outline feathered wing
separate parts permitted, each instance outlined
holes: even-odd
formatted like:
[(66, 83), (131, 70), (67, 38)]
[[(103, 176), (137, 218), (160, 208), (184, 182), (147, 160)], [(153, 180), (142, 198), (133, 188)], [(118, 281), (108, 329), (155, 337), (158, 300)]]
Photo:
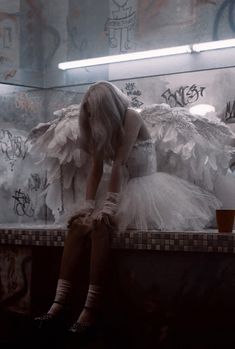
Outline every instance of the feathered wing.
[(172, 108), (166, 104), (155, 104), (143, 108), (140, 113), (150, 131), (151, 135), (155, 142), (156, 146), (158, 166), (159, 171), (166, 172), (178, 176), (191, 182), (209, 191), (214, 191), (215, 182), (218, 175), (224, 175), (227, 173), (233, 150), (230, 145), (235, 137), (229, 127), (217, 118), (209, 118), (193, 115), (185, 108)]
[(54, 112), (56, 119), (44, 124), (40, 124), (30, 131), (28, 137), (28, 141), (31, 154), (35, 154), (38, 158), (38, 162), (42, 168), (45, 168), (47, 172), (47, 186), (42, 194), (45, 195), (46, 204), (51, 210), (56, 222), (62, 221), (74, 211), (78, 209), (84, 197), (85, 180), (89, 165), (90, 160), (88, 155), (83, 151), (79, 147), (78, 141), (79, 137), (79, 125), (78, 121), (79, 115), (80, 105), (72, 105), (67, 108), (62, 109)]
[[(156, 144), (158, 166), (158, 170), (179, 176), (210, 191), (214, 191), (214, 184), (218, 174), (222, 176), (227, 173), (232, 149), (229, 145), (234, 135), (227, 126), (218, 119), (211, 120), (206, 118), (196, 117), (183, 108), (170, 108), (167, 104), (155, 105), (147, 106), (141, 111), (141, 115), (145, 121)], [(89, 156), (79, 148), (78, 140), (79, 136), (79, 105), (72, 105), (53, 113), (56, 118), (50, 122), (38, 125), (28, 135), (29, 152), (37, 157), (41, 167), (47, 170), (47, 185), (43, 193), (46, 204), (51, 210), (56, 222), (66, 222), (66, 218), (78, 210), (85, 195), (85, 183), (90, 161)], [(107, 177), (101, 184), (100, 197), (102, 196), (107, 185)], [(108, 167), (106, 171), (106, 175), (110, 169)]]

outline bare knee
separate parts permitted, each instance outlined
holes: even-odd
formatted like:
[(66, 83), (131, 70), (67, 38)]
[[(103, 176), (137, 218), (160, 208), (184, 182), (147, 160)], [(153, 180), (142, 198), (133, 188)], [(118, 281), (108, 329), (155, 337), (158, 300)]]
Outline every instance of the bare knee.
[(91, 230), (91, 226), (87, 224), (81, 223), (80, 221), (76, 220), (74, 220), (69, 229), (67, 234), (67, 238), (82, 238), (86, 236), (90, 231)]
[(106, 238), (109, 237), (110, 232), (110, 228), (105, 224), (102, 222), (100, 222), (96, 224), (94, 229), (91, 234), (91, 238), (94, 239)]

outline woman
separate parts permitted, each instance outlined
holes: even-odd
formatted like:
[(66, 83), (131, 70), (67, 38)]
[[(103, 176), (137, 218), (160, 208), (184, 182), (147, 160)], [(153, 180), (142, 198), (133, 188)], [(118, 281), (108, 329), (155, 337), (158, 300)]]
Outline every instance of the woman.
[[(70, 332), (78, 336), (88, 333), (96, 323), (96, 313), (100, 310), (109, 249), (109, 237), (112, 229), (124, 230), (127, 228), (169, 230), (198, 230), (204, 228), (213, 218), (215, 210), (220, 207), (220, 202), (210, 193), (180, 178), (163, 173), (157, 173), (157, 169), (155, 147), (145, 123), (137, 112), (129, 107), (130, 101), (119, 89), (109, 82), (98, 82), (90, 87), (84, 97), (81, 105), (79, 121), (81, 137), (80, 146), (91, 156), (92, 160), (86, 186), (86, 196), (84, 204), (77, 214), (70, 219), (68, 225), (69, 230), (64, 249), (60, 273), (54, 302), (46, 315), (35, 320), (41, 328), (55, 321), (59, 318), (70, 301), (72, 285), (81, 261), (82, 251), (87, 239), (91, 239), (91, 258), (90, 283), (84, 308), (75, 324), (70, 328)], [(108, 188), (105, 200), (100, 205), (100, 200), (95, 201), (97, 190), (103, 174), (103, 168), (105, 161), (112, 165)]]

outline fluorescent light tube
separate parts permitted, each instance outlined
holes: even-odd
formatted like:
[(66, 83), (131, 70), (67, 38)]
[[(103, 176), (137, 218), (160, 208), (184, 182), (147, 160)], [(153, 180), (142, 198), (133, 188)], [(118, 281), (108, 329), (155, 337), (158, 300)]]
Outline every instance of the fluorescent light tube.
[(79, 68), (92, 66), (112, 63), (116, 63), (143, 59), (159, 57), (164, 56), (181, 54), (186, 53), (190, 53), (192, 48), (188, 45), (184, 45), (182, 46), (172, 47), (154, 50), (143, 51), (124, 54), (117, 55), (113, 55), (101, 57), (87, 59), (67, 62), (59, 63), (58, 67), (63, 70), (75, 68)]
[(210, 50), (226, 48), (233, 47), (235, 47), (235, 39), (229, 39), (225, 40), (221, 40), (209, 42), (194, 44), (192, 46), (192, 52), (198, 52)]
[(226, 40), (221, 40), (209, 42), (195, 44), (189, 45), (185, 45), (160, 49), (135, 52), (125, 54), (115, 55), (79, 60), (60, 63), (58, 64), (58, 68), (63, 70), (77, 68), (82, 68), (91, 66), (122, 62), (138, 60), (166, 56), (170, 55), (174, 55), (186, 53), (191, 53), (224, 48), (235, 47), (235, 39), (230, 39)]

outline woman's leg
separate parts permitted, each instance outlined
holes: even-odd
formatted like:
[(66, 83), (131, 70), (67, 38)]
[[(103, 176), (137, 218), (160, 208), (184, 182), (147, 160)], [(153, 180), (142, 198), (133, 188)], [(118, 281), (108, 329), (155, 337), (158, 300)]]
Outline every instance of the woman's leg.
[(68, 232), (65, 242), (62, 258), (59, 277), (63, 279), (69, 280), (72, 284), (76, 280), (78, 272), (82, 265), (81, 260), (86, 243), (90, 232), (91, 232), (92, 228), (91, 224), (82, 224), (79, 220), (75, 220), (72, 224)]
[(80, 323), (89, 325), (94, 323), (96, 319), (96, 314), (101, 307), (103, 292), (104, 285), (107, 273), (109, 252), (110, 252), (110, 228), (102, 222), (97, 224), (91, 234), (91, 251), (90, 274), (90, 282), (87, 296), (84, 308), (79, 317), (77, 322)]
[(48, 312), (49, 315), (55, 316), (60, 313), (60, 311), (64, 309), (64, 306), (68, 305), (70, 302), (72, 286), (76, 279), (82, 264), (81, 261), (83, 253), (91, 228), (91, 224), (82, 224), (80, 220), (75, 220), (72, 224), (68, 232), (65, 242), (62, 258), (60, 272), (54, 301), (51, 307)]

